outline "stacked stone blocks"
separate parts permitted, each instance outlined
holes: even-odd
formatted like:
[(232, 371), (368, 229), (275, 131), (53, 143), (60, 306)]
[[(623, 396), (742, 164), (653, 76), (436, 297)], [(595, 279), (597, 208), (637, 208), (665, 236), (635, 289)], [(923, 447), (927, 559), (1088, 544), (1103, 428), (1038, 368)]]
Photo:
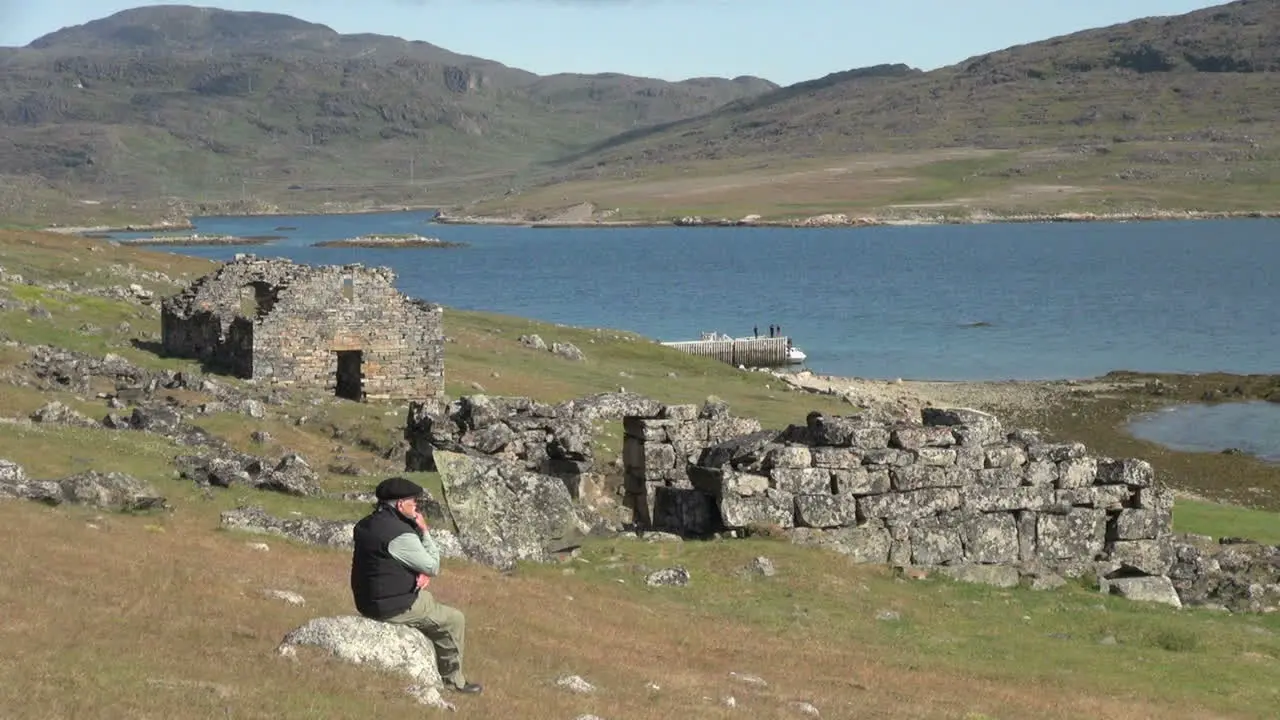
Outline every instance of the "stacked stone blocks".
[[(781, 433), (759, 433), (712, 445), (686, 468), (668, 469), (663, 482), (680, 486), (684, 477), (710, 508), (702, 512), (686, 510), (683, 517), (714, 518), (723, 529), (774, 526), (808, 539), (827, 534), (860, 561), (920, 565), (996, 564), (1046, 568), (1074, 576), (1091, 569), (1109, 577), (1166, 575), (1173, 560), (1170, 548), (1172, 496), (1155, 482), (1153, 468), (1143, 460), (1095, 458), (1079, 443), (1048, 443), (1029, 431), (1005, 432), (994, 416), (967, 409), (924, 409), (921, 424), (892, 425), (811, 414), (804, 426), (794, 426)], [(672, 440), (693, 432), (663, 421), (637, 420), (630, 424), (627, 437), (635, 439), (627, 462), (629, 477), (638, 467), (632, 460), (668, 464), (673, 454), (683, 458), (686, 447)], [(668, 516), (665, 529), (697, 533), (718, 529), (702, 523), (673, 527)], [(646, 464), (644, 477), (656, 477)]]

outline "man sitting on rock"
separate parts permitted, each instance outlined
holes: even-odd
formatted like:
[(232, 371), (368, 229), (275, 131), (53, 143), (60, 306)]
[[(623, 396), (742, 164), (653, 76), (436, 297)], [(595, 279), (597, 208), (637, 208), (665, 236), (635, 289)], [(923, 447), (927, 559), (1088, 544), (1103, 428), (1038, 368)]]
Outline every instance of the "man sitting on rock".
[(426, 523), (417, 506), (424, 489), (406, 478), (394, 477), (382, 481), (374, 491), (378, 502), (374, 511), (356, 524), (353, 536), (354, 543), (351, 576), (351, 585), (357, 610), (366, 618), (413, 627), (423, 633), (434, 645), (440, 674), (448, 687), (463, 693), (480, 693), (481, 685), (465, 681), (462, 667), (464, 648), (465, 621), (463, 612), (437, 602), (426, 588), (439, 571), (441, 550), (426, 530)]

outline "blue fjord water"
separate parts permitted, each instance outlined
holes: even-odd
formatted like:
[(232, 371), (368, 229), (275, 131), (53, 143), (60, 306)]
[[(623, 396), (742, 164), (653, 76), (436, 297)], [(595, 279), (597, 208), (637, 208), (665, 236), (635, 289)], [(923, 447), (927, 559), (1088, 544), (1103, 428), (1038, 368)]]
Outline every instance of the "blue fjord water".
[[(817, 372), (864, 377), (953, 380), (1091, 377), (1113, 370), (1280, 372), (1280, 283), (1272, 281), (1272, 268), (1280, 267), (1280, 221), (1262, 220), (1147, 223), (1028, 224), (830, 229), (690, 228), (541, 229), (429, 224), (430, 212), (353, 215), (200, 218), (195, 221), (201, 233), (286, 236), (265, 246), (181, 247), (180, 252), (221, 260), (243, 252), (310, 263), (359, 263), (394, 267), (403, 292), (451, 307), (502, 312), (573, 325), (622, 328), (663, 340), (696, 338), (701, 330), (743, 335), (776, 323), (809, 355), (809, 366)], [(371, 233), (415, 232), (469, 244), (455, 249), (316, 248), (312, 243)]]
[(1236, 449), (1269, 462), (1280, 463), (1280, 404), (1262, 401), (1236, 403), (1182, 405), (1139, 416), (1127, 428), (1136, 437), (1155, 442), (1179, 450), (1195, 452), (1218, 452), (1228, 449)]

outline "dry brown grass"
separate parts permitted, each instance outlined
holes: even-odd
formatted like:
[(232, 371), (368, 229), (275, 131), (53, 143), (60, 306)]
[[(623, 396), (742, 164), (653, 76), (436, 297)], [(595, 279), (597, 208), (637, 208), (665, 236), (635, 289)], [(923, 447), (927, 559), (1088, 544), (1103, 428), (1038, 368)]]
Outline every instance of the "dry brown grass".
[[(214, 515), (198, 506), (180, 507), (171, 517), (99, 517), (77, 510), (51, 509), (25, 503), (0, 503), (0, 522), (22, 549), (0, 557), (0, 602), (6, 609), (0, 628), (0, 702), (6, 718), (209, 718), (362, 717), (423, 712), (400, 693), (404, 680), (340, 664), (317, 653), (305, 653), (297, 664), (272, 654), (283, 633), (315, 616), (349, 613), (346, 554), (269, 540), (270, 553), (250, 550), (245, 536), (213, 531)], [(674, 717), (795, 717), (790, 701), (811, 701), (828, 717), (960, 718), (977, 711), (995, 717), (1218, 718), (1206, 709), (1089, 694), (1073, 683), (995, 682), (965, 672), (899, 669), (843, 635), (828, 636), (822, 627), (795, 626), (786, 636), (664, 599), (656, 592), (640, 602), (632, 589), (549, 572), (505, 576), (487, 569), (451, 562), (437, 587), (439, 597), (469, 613), (469, 673), (488, 687), (480, 698), (459, 698), (459, 717), (553, 718), (592, 712), (606, 718), (667, 719)], [(592, 697), (573, 696), (553, 687), (562, 672), (581, 674), (602, 689)], [(293, 589), (309, 599), (304, 608), (261, 597), (263, 588)], [(765, 690), (737, 684), (727, 677), (730, 671), (760, 674), (771, 683)], [(725, 693), (737, 697), (739, 708), (731, 710), (717, 704)]]
[[(588, 544), (582, 560), (567, 567), (529, 566), (510, 576), (452, 561), (436, 588), (441, 599), (468, 611), (471, 675), (488, 686), (482, 698), (459, 698), (460, 718), (572, 718), (589, 711), (607, 719), (794, 717), (793, 700), (812, 701), (826, 718), (1164, 718), (1265, 717), (1280, 699), (1272, 680), (1280, 653), (1280, 621), (1142, 607), (1076, 588), (1046, 594), (895, 580), (889, 573), (786, 544), (752, 541), (671, 545), (601, 541)], [(0, 502), (0, 520), (10, 549), (0, 557), (0, 718), (361, 717), (422, 712), (401, 692), (406, 681), (347, 666), (312, 652), (293, 664), (272, 654), (283, 634), (314, 616), (350, 613), (346, 554), (269, 539), (270, 553), (249, 550), (250, 537), (217, 531), (217, 512), (240, 502), (263, 504), (270, 512), (350, 516), (362, 507), (328, 500), (302, 500), (240, 488), (205, 493), (175, 478), (171, 458), (190, 449), (144, 433), (34, 425), (11, 421), (55, 397), (99, 418), (106, 410), (103, 402), (0, 384), (0, 456), (23, 464), (34, 478), (52, 478), (83, 470), (123, 471), (155, 483), (177, 508), (173, 515), (117, 516), (17, 502)], [(483, 382), (489, 391), (556, 401), (622, 385), (669, 402), (698, 402), (713, 393), (773, 428), (801, 420), (808, 409), (844, 410), (835, 399), (785, 392), (770, 379), (604, 331), (554, 327), (523, 319), (460, 312), (446, 314), (451, 391), (471, 392), (469, 382)], [(300, 393), (263, 421), (232, 413), (193, 418), (242, 449), (267, 455), (299, 450), (317, 469), (346, 456), (374, 474), (361, 479), (328, 477), (328, 486), (370, 485), (384, 464), (362, 443), (395, 437), (404, 407), (327, 401), (315, 406)], [(43, 235), (23, 246), (22, 235), (0, 261), (9, 269), (13, 255), (31, 276), (59, 278), (75, 248)], [(530, 332), (583, 347), (589, 359), (576, 364), (519, 346), (518, 336)], [(690, 566), (696, 581), (687, 589), (646, 589), (641, 566)], [(71, 297), (83, 310), (57, 313), (39, 337), (69, 343), (89, 304)], [(775, 559), (780, 575), (767, 581), (742, 578), (733, 570), (762, 552)], [(552, 685), (564, 671), (582, 675), (602, 688), (594, 697), (570, 696)], [(135, 249), (112, 249), (112, 263), (173, 263), (174, 259)], [(260, 596), (262, 588), (294, 589), (310, 601), (299, 608)], [(0, 347), (0, 373), (17, 373), (26, 352)], [(729, 671), (760, 674), (770, 687), (758, 690), (729, 680)], [(1, 317), (5, 330), (31, 343), (25, 316)], [(617, 424), (609, 424), (601, 456), (617, 450)], [(248, 439), (259, 428), (276, 438), (265, 450)], [(901, 612), (901, 623), (875, 620), (882, 608)], [(137, 351), (139, 361), (183, 367)], [(105, 303), (92, 312), (115, 312), (126, 303)], [(736, 710), (718, 703), (728, 693), (738, 698)], [(298, 427), (281, 414), (313, 418)], [(1110, 648), (1096, 642), (1109, 634), (1120, 640)], [(1224, 508), (1219, 527), (1239, 518)], [(154, 332), (154, 318), (134, 325)]]

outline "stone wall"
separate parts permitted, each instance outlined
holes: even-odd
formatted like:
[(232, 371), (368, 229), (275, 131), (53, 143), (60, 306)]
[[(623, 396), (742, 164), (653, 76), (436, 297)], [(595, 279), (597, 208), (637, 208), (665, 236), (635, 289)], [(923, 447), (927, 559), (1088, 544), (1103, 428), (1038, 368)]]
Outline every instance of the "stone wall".
[(733, 417), (723, 403), (709, 402), (700, 407), (693, 405), (667, 405), (657, 418), (631, 416), (624, 419), (623, 462), (626, 498), (625, 505), (632, 510), (635, 523), (640, 526), (671, 530), (685, 534), (704, 535), (719, 529), (718, 514), (706, 494), (695, 488), (693, 478), (700, 460), (708, 448), (740, 437), (776, 437), (776, 432), (763, 431), (756, 419)]
[(756, 420), (733, 417), (722, 402), (669, 406), (632, 393), (604, 393), (554, 405), (523, 398), (464, 396), (439, 412), (426, 403), (412, 403), (407, 427), (407, 470), (434, 470), (436, 450), (492, 457), (530, 472), (558, 477), (581, 502), (588, 478), (601, 475), (593, 446), (596, 421), (622, 419), (624, 430), (622, 469), (629, 518), (637, 529), (667, 530), (691, 537), (759, 531), (783, 532), (794, 542), (831, 548), (861, 562), (929, 567), (965, 579), (1009, 585), (1030, 577), (1033, 587), (1051, 588), (1067, 577), (1096, 574), (1101, 589), (1138, 599), (1256, 611), (1272, 611), (1280, 601), (1280, 548), (1238, 541), (1180, 537), (1171, 533), (1173, 498), (1144, 460), (1094, 457), (1079, 443), (1048, 443), (1033, 431), (1007, 431), (992, 415), (965, 409), (923, 409), (919, 422), (891, 422), (810, 413), (803, 425), (764, 431)]
[(685, 468), (668, 469), (671, 459), (684, 457), (687, 438), (703, 436), (699, 420), (635, 420), (629, 424), (628, 477), (656, 478), (665, 473), (680, 487), (680, 513), (656, 513), (651, 520), (656, 528), (686, 533), (768, 526), (786, 530), (796, 541), (830, 546), (863, 562), (931, 566), (990, 565), (1075, 576), (1090, 572), (1121, 583), (1131, 577), (1167, 575), (1173, 560), (1171, 540), (1172, 493), (1155, 483), (1153, 468), (1143, 460), (1094, 457), (1079, 443), (1054, 444), (1028, 431), (1006, 432), (994, 416), (970, 410), (925, 408), (921, 424), (888, 424), (812, 413), (804, 424), (779, 433), (757, 432), (711, 446)]
[(411, 403), (404, 435), (409, 447), (406, 456), (406, 471), (435, 471), (434, 451), (438, 450), (490, 456), (519, 463), (530, 471), (555, 476), (564, 480), (575, 497), (579, 496), (584, 478), (596, 472), (593, 443), (595, 422), (635, 416), (654, 418), (662, 417), (665, 405), (634, 393), (604, 393), (553, 405), (519, 397), (465, 396), (451, 403), (441, 411), (427, 403)]
[(434, 400), (444, 396), (442, 309), (404, 296), (394, 288), (395, 275), (389, 268), (366, 268), (360, 265), (309, 267), (285, 261), (239, 256), (178, 294), (164, 300), (162, 308), (162, 343), (167, 354), (200, 359), (245, 377), (281, 385), (343, 391), (339, 384), (339, 352), (358, 352), (360, 387), (354, 389), (352, 398)]

